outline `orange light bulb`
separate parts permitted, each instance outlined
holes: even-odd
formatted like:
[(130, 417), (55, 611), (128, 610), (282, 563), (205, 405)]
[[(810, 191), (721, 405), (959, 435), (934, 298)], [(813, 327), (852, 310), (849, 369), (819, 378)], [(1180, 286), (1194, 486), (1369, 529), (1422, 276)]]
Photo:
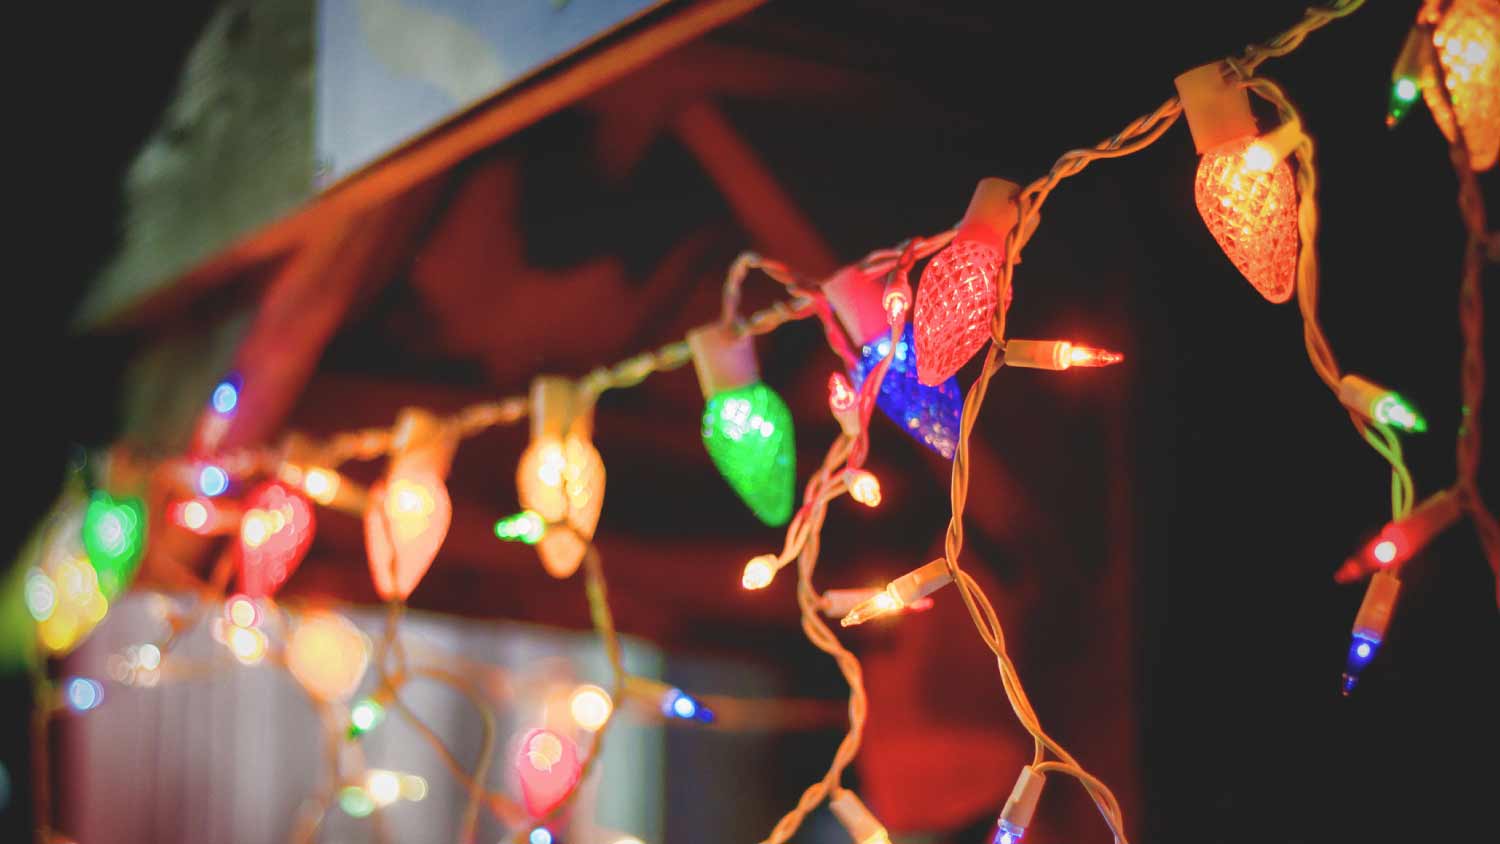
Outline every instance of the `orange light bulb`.
[(324, 702), (340, 702), (348, 699), (357, 687), (368, 664), (369, 644), (363, 633), (343, 616), (323, 610), (307, 614), (296, 629), (287, 645), (286, 661), (288, 669), (313, 697)]
[(1198, 210), (1213, 237), (1246, 279), (1268, 300), (1275, 303), (1286, 302), (1294, 293), (1299, 240), (1297, 224), (1297, 194), (1290, 166), (1250, 136), (1228, 142), (1202, 155), (1195, 182), (1195, 199)]
[(775, 555), (765, 554), (754, 558), (746, 564), (742, 577), (742, 587), (748, 590), (757, 590), (765, 588), (773, 581), (777, 567), (778, 559)]
[(1442, 68), (1452, 106), (1451, 113), (1440, 91), (1433, 85), (1424, 86), (1423, 94), (1436, 123), (1449, 141), (1455, 137), (1455, 122), (1462, 131), (1473, 170), (1483, 171), (1493, 167), (1500, 154), (1500, 3), (1495, 0), (1455, 0), (1437, 21), (1432, 34), (1433, 49)]
[(882, 499), (879, 481), (873, 474), (865, 470), (850, 470), (848, 479), (849, 493), (854, 500), (868, 507), (875, 507), (879, 505)]
[(535, 545), (545, 570), (556, 578), (567, 578), (577, 570), (598, 525), (605, 489), (605, 468), (601, 457), (590, 440), (591, 422), (589, 410), (575, 406), (576, 388), (570, 380), (544, 375), (534, 381), (532, 389), (532, 439), (518, 464), (516, 479), (520, 506), (538, 514), (549, 526), (556, 525), (559, 529), (548, 529)]

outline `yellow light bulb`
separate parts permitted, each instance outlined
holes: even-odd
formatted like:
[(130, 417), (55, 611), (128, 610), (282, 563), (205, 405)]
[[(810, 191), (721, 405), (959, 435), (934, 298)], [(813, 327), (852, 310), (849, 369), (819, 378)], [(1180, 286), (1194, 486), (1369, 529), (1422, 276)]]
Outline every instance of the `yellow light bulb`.
[(400, 777), (400, 795), (403, 799), (414, 802), (424, 800), (428, 793), (428, 785), (425, 779), (419, 775), (407, 774)]
[(604, 689), (591, 685), (579, 686), (572, 694), (569, 703), (570, 712), (576, 724), (583, 729), (596, 732), (607, 722), (612, 712), (613, 705), (609, 695)]
[(550, 525), (558, 525), (558, 529), (548, 529), (535, 546), (546, 570), (555, 577), (568, 577), (577, 569), (597, 526), (604, 494), (605, 468), (599, 453), (585, 436), (571, 435), (563, 439), (548, 436), (534, 440), (523, 454), (517, 469), (518, 496), (522, 507), (535, 512)]
[(1265, 143), (1255, 142), (1248, 147), (1244, 154), (1244, 167), (1247, 172), (1256, 173), (1262, 173), (1269, 172), (1276, 164), (1278, 160), (1271, 149)]
[(241, 525), (241, 538), (245, 545), (252, 548), (261, 546), (274, 532), (271, 518), (267, 512), (259, 510), (250, 510), (244, 516)]
[(258, 621), (258, 610), (253, 601), (247, 597), (240, 595), (230, 598), (226, 605), (226, 617), (235, 625), (241, 627), (254, 627)]
[(767, 587), (773, 580), (778, 559), (775, 555), (766, 554), (755, 557), (746, 564), (742, 577), (742, 586), (748, 590), (758, 590)]
[(258, 630), (253, 628), (234, 626), (228, 633), (227, 644), (234, 656), (242, 663), (248, 665), (258, 664), (264, 657), (266, 650), (266, 637)]
[(202, 503), (197, 501), (189, 501), (182, 507), (182, 524), (189, 529), (196, 531), (204, 527), (208, 518), (208, 511)]
[(402, 785), (400, 776), (392, 771), (381, 769), (371, 769), (368, 773), (366, 778), (365, 789), (377, 807), (383, 807), (395, 802), (401, 795)]
[(879, 505), (882, 499), (880, 484), (877, 478), (870, 472), (863, 470), (851, 470), (849, 478), (849, 491), (852, 498), (858, 502), (872, 508)]
[(369, 643), (363, 633), (344, 617), (330, 612), (315, 612), (307, 615), (296, 629), (287, 645), (287, 668), (313, 697), (328, 702), (339, 702), (347, 699), (359, 684), (368, 662)]
[(318, 468), (312, 468), (307, 471), (302, 484), (304, 490), (310, 498), (319, 503), (325, 505), (330, 504), (336, 496), (340, 485), (340, 479), (338, 475), (326, 469)]

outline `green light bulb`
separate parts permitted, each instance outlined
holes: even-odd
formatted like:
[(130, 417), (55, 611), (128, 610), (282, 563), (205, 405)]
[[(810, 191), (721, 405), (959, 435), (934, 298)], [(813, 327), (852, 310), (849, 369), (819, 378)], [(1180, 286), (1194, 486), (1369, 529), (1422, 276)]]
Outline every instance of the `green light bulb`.
[(729, 484), (757, 516), (768, 525), (779, 526), (789, 521), (793, 506), (795, 475), (795, 447), (791, 413), (783, 400), (764, 383), (757, 381), (744, 386), (721, 391), (708, 400), (702, 418), (702, 436), (710, 457)]
[(533, 546), (546, 535), (546, 522), (537, 512), (530, 510), (525, 510), (519, 513), (502, 518), (495, 523), (494, 532), (499, 539), (506, 541), (520, 541)]
[(1408, 432), (1422, 433), (1428, 428), (1425, 419), (1417, 412), (1415, 408), (1394, 392), (1388, 392), (1375, 402), (1372, 408), (1371, 416), (1377, 421)]
[(107, 600), (112, 600), (129, 585), (134, 576), (144, 548), (147, 524), (145, 506), (141, 499), (133, 497), (115, 500), (106, 492), (101, 490), (94, 493), (86, 510), (83, 525), (83, 544), (90, 561), (96, 572), (100, 590)]
[(349, 737), (353, 739), (363, 735), (377, 726), (383, 721), (384, 713), (383, 707), (372, 698), (364, 698), (356, 703), (351, 709), (350, 718)]
[(1388, 104), (1388, 110), (1386, 121), (1388, 127), (1394, 127), (1403, 120), (1410, 108), (1421, 97), (1421, 86), (1415, 78), (1408, 76), (1400, 76), (1393, 82)]
[(363, 818), (371, 815), (376, 807), (372, 798), (364, 789), (357, 786), (348, 786), (341, 790), (338, 797), (339, 806), (346, 814), (356, 818)]

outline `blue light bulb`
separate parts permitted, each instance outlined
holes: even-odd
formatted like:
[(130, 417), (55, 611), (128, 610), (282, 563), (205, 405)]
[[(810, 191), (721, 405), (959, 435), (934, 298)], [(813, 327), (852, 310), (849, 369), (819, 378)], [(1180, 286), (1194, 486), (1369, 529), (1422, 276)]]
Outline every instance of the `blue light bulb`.
[(1380, 638), (1366, 634), (1357, 633), (1353, 635), (1347, 658), (1345, 671), (1342, 678), (1342, 690), (1344, 695), (1350, 695), (1358, 682), (1362, 671), (1373, 659), (1380, 643)]
[(710, 724), (714, 719), (714, 713), (689, 695), (679, 689), (673, 688), (665, 697), (661, 706), (665, 715), (686, 720), (695, 720)]
[[(915, 351), (909, 330), (904, 330), (876, 398), (877, 407), (910, 435), (945, 458), (952, 459), (958, 438), (963, 398), (956, 377), (951, 377), (940, 385), (933, 387), (922, 385), (918, 380)], [(892, 333), (888, 330), (862, 347), (860, 358), (850, 377), (856, 389), (860, 388), (868, 374), (890, 353)]]
[(1006, 820), (1002, 819), (998, 821), (991, 844), (1020, 844), (1024, 835), (1025, 829), (1017, 826)]
[(531, 830), (529, 837), (530, 844), (553, 844), (554, 839), (550, 831), (544, 827), (538, 827)]
[(221, 468), (215, 465), (206, 465), (199, 471), (198, 484), (200, 492), (205, 496), (214, 497), (224, 493), (228, 487), (228, 477), (226, 472)]
[(77, 712), (85, 712), (97, 708), (103, 701), (103, 687), (98, 681), (84, 677), (74, 677), (67, 681), (65, 688), (66, 699), (70, 708)]
[(211, 395), (211, 407), (218, 413), (222, 415), (229, 415), (236, 409), (239, 398), (239, 389), (235, 378), (230, 377), (220, 382), (214, 389)]

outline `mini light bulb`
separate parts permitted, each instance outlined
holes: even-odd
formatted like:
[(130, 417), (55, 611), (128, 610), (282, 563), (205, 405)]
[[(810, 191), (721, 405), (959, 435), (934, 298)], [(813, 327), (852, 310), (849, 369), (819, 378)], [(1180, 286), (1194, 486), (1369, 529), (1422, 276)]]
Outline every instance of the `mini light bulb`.
[(1433, 538), (1444, 531), (1458, 520), (1462, 514), (1462, 506), (1458, 495), (1451, 490), (1442, 490), (1423, 501), (1404, 518), (1387, 524), (1357, 552), (1346, 560), (1335, 574), (1335, 581), (1341, 583), (1354, 582), (1374, 572), (1399, 568), (1429, 544)]
[(1429, 32), (1421, 26), (1415, 26), (1409, 32), (1392, 70), (1391, 87), (1386, 118), (1387, 128), (1394, 128), (1405, 118), (1413, 104), (1421, 97), (1423, 88), (1431, 82), (1432, 70), (1430, 64), (1430, 56), (1427, 52), (1430, 42)]
[(1045, 776), (1030, 766), (1025, 766), (1022, 771), (997, 821), (991, 844), (1020, 844), (1027, 828), (1031, 823), (1045, 783)]
[(687, 337), (706, 404), (701, 419), (701, 433), (706, 450), (719, 472), (754, 514), (768, 526), (781, 526), (791, 518), (794, 496), (796, 450), (790, 409), (776, 392), (760, 381), (751, 336), (737, 337), (726, 326), (716, 325), (692, 330)]
[(1123, 355), (1119, 352), (1078, 345), (1066, 340), (1037, 340), (1011, 339), (1006, 343), (1004, 361), (1007, 366), (1051, 370), (1065, 370), (1075, 367), (1102, 367), (1117, 364), (1123, 360)]
[(748, 590), (758, 590), (767, 587), (772, 581), (779, 566), (779, 558), (772, 554), (763, 554), (751, 559), (746, 565), (742, 577), (742, 587)]
[(372, 769), (367, 772), (364, 788), (377, 808), (384, 807), (393, 803), (401, 797), (401, 777), (395, 772), (383, 769)]
[(356, 738), (365, 734), (377, 727), (384, 719), (384, 708), (375, 699), (366, 697), (355, 703), (350, 709), (350, 719), (349, 738)]
[(1451, 112), (1436, 85), (1423, 86), (1423, 94), (1438, 126), (1450, 142), (1455, 136), (1455, 130), (1461, 130), (1469, 152), (1470, 164), (1476, 171), (1489, 170), (1500, 156), (1500, 3), (1495, 0), (1452, 0), (1441, 13), (1437, 4), (1427, 4), (1423, 12), (1435, 12), (1439, 15), (1431, 32), (1431, 43), (1443, 73), (1452, 107)]
[(258, 629), (251, 627), (243, 627), (231, 625), (226, 633), (226, 644), (237, 660), (246, 665), (255, 665), (260, 663), (266, 654), (268, 643), (264, 634)]
[(583, 685), (574, 690), (569, 699), (569, 710), (575, 723), (584, 730), (597, 731), (607, 723), (613, 710), (613, 703), (608, 693), (602, 688), (592, 685)]
[(546, 522), (541, 515), (531, 510), (525, 510), (519, 513), (499, 519), (494, 526), (494, 531), (498, 539), (506, 541), (519, 541), (533, 546), (545, 536), (547, 527)]
[(340, 790), (338, 800), (340, 808), (351, 817), (360, 818), (368, 817), (375, 810), (376, 806), (374, 801), (365, 789), (358, 786), (348, 786)]
[(210, 530), (210, 521), (212, 502), (206, 498), (200, 498), (178, 503), (172, 507), (172, 514), (174, 522), (180, 526), (195, 533), (205, 533)]
[(305, 615), (292, 634), (286, 648), (287, 669), (315, 699), (327, 702), (340, 702), (348, 699), (363, 677), (369, 659), (369, 642), (362, 632), (343, 616), (328, 611), (315, 611)]
[(1342, 694), (1349, 696), (1358, 683), (1363, 671), (1373, 659), (1387, 631), (1399, 593), (1400, 582), (1388, 572), (1380, 571), (1372, 577), (1364, 598), (1355, 619), (1351, 632), (1351, 640), (1341, 684)]
[(844, 627), (859, 625), (873, 619), (900, 611), (951, 582), (945, 559), (939, 558), (892, 581), (887, 586), (853, 608), (841, 618), (840, 624)]
[(1266, 299), (1274, 303), (1286, 302), (1294, 293), (1299, 240), (1297, 225), (1297, 194), (1290, 166), (1283, 159), (1300, 138), (1300, 129), (1292, 124), (1264, 139), (1258, 138), (1246, 91), (1223, 77), (1223, 64), (1217, 62), (1183, 73), (1176, 81), (1183, 109), (1201, 159), (1195, 181), (1195, 204), (1213, 237), (1239, 271)]
[(1408, 432), (1419, 433), (1426, 431), (1427, 422), (1416, 409), (1399, 394), (1357, 375), (1348, 374), (1341, 377), (1338, 396), (1341, 402), (1351, 410), (1377, 422)]
[(215, 413), (225, 416), (232, 414), (237, 408), (239, 401), (239, 376), (231, 375), (217, 384), (211, 393), (210, 404)]
[(260, 610), (256, 603), (246, 595), (237, 594), (230, 597), (225, 604), (225, 618), (236, 626), (245, 627), (254, 627), (259, 625), (261, 620)]
[(694, 697), (678, 688), (670, 687), (663, 695), (661, 701), (661, 710), (663, 714), (671, 718), (711, 723), (715, 720), (715, 714)]
[(868, 507), (874, 508), (880, 504), (882, 499), (880, 484), (875, 475), (865, 470), (847, 470), (847, 483), (850, 496), (856, 501)]
[(313, 500), (325, 506), (331, 504), (337, 497), (341, 483), (340, 475), (330, 470), (315, 467), (307, 470), (304, 475), (302, 483), (303, 491)]
[(65, 698), (68, 706), (74, 711), (80, 713), (90, 711), (101, 705), (104, 699), (104, 692), (102, 684), (92, 678), (82, 677), (73, 677), (64, 684)]
[(197, 480), (198, 491), (203, 495), (211, 498), (222, 494), (228, 489), (228, 475), (220, 466), (210, 464), (200, 468)]

